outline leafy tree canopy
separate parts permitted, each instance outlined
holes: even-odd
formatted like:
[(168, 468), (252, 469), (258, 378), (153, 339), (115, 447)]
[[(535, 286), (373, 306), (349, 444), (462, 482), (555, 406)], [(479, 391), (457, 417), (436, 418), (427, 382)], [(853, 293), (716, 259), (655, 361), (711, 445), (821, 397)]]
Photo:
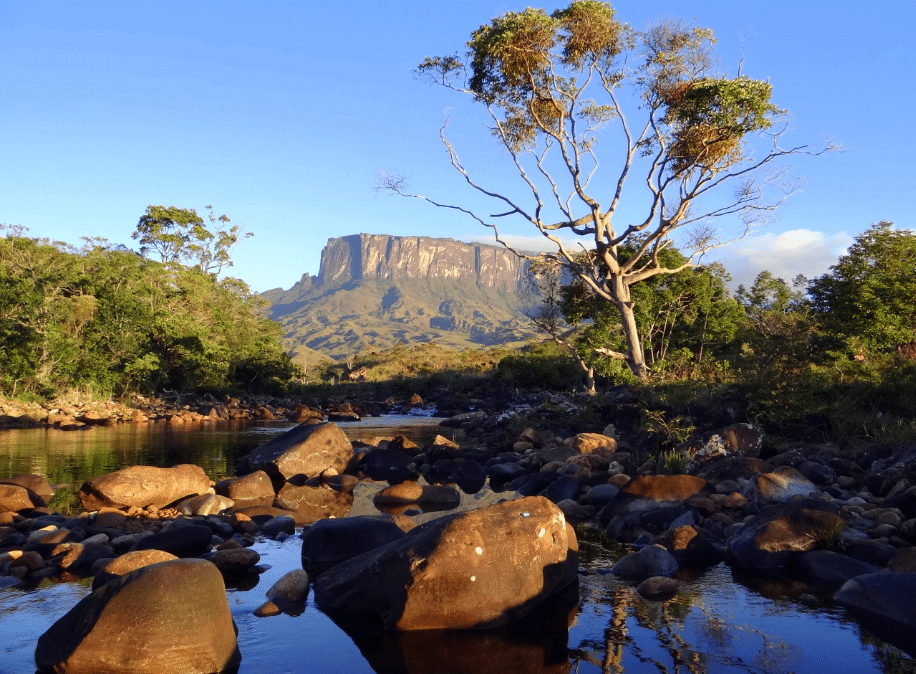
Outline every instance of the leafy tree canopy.
[(892, 222), (880, 221), (857, 237), (848, 251), (828, 273), (812, 281), (808, 288), (813, 307), (827, 330), (859, 343), (862, 349), (888, 349), (916, 340), (916, 237), (916, 231), (895, 229)]

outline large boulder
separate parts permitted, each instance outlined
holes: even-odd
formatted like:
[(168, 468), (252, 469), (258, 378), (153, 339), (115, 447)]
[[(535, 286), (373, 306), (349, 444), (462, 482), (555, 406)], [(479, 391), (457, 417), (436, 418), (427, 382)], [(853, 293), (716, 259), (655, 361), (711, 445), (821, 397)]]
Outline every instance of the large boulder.
[(296, 476), (314, 477), (329, 469), (333, 469), (338, 473), (344, 472), (353, 456), (352, 445), (340, 428), (331, 422), (317, 424), (301, 424), (257, 447), (240, 461), (238, 473), (245, 474), (260, 470), (267, 473), (276, 489), (280, 488), (286, 480)]
[(838, 516), (836, 506), (829, 502), (817, 499), (801, 499), (770, 508), (746, 524), (728, 543), (729, 552), (737, 565), (748, 570), (766, 573), (779, 573), (796, 553), (814, 550), (818, 545), (818, 540), (825, 537), (827, 533), (843, 524), (843, 520)]
[(316, 575), (354, 557), (378, 548), (404, 536), (404, 531), (391, 521), (371, 516), (360, 516), (340, 519), (331, 519), (321, 520), (304, 529), (301, 535), (302, 543), (301, 555), (303, 568), (311, 575)]
[(151, 549), (130, 552), (113, 559), (109, 562), (93, 577), (92, 588), (95, 589), (116, 578), (141, 568), (167, 561), (172, 561), (178, 559), (175, 555), (159, 550)]
[(916, 604), (916, 573), (879, 572), (857, 576), (847, 581), (834, 595), (834, 600), (864, 622), (867, 628), (905, 650), (913, 657), (915, 650), (913, 636), (916, 632), (916, 613), (913, 609)]
[(510, 623), (530, 612), (545, 599), (577, 578), (576, 536), (559, 509), (544, 497), (528, 497), (467, 512), (449, 515), (416, 527), (398, 540), (354, 558), (322, 574), (315, 583), (316, 602), (327, 610), (379, 616), (386, 628), (399, 630), (466, 629), (490, 627)]
[(38, 639), (35, 655), (37, 670), (79, 674), (212, 674), (236, 665), (241, 661), (236, 639), (236, 631), (228, 605), (223, 578), (214, 565), (204, 560), (191, 559), (170, 561), (148, 566), (111, 580), (87, 596), (56, 622)]
[(207, 492), (212, 483), (202, 468), (192, 464), (181, 464), (168, 469), (150, 466), (132, 466), (88, 480), (80, 488), (77, 494), (83, 508), (90, 511), (97, 510), (105, 506), (119, 508), (134, 506), (143, 507), (151, 505), (161, 508), (192, 496), (196, 496)]

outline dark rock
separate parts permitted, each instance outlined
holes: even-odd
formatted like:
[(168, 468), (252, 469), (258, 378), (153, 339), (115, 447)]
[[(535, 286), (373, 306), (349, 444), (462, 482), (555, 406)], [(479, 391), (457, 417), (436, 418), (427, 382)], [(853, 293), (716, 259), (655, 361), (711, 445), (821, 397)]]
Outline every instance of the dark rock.
[(469, 459), (463, 459), (456, 469), (451, 472), (448, 477), (448, 481), (457, 485), (464, 493), (471, 494), (476, 494), (481, 490), (486, 482), (487, 476), (482, 466), (476, 461)]
[(836, 478), (836, 473), (832, 468), (816, 462), (806, 460), (797, 467), (799, 472), (816, 485), (826, 486), (832, 484)]
[(192, 557), (200, 554), (209, 548), (213, 531), (208, 527), (199, 524), (172, 529), (142, 538), (132, 546), (131, 551), (156, 549), (167, 552), (179, 557)]
[(680, 582), (672, 578), (663, 576), (653, 576), (642, 581), (637, 587), (637, 592), (642, 596), (651, 600), (664, 600), (669, 599), (676, 595), (680, 586)]
[(640, 581), (655, 576), (661, 576), (670, 577), (680, 568), (675, 558), (662, 545), (650, 545), (636, 552), (626, 555), (612, 567), (611, 572), (625, 580)]
[(586, 495), (585, 500), (587, 504), (594, 505), (600, 508), (606, 505), (615, 499), (620, 492), (619, 488), (611, 484), (599, 484), (590, 488)]
[(512, 489), (523, 496), (533, 496), (541, 493), (553, 482), (560, 478), (560, 474), (552, 470), (546, 470), (536, 473), (529, 473), (519, 478), (512, 481)]
[(701, 567), (717, 565), (725, 558), (723, 552), (709, 540), (709, 534), (703, 530), (691, 525), (685, 525), (669, 529), (658, 536), (655, 541), (669, 551), (680, 567)]
[(359, 470), (373, 480), (378, 481), (387, 481), (390, 485), (399, 484), (405, 481), (416, 481), (419, 477), (413, 467), (414, 463), (413, 457), (386, 449), (379, 448), (369, 450), (360, 459), (358, 463)]
[(541, 494), (553, 502), (557, 503), (563, 500), (576, 500), (581, 489), (581, 483), (576, 478), (569, 475), (563, 475), (549, 485)]
[(242, 660), (237, 646), (235, 626), (228, 605), (222, 576), (210, 562), (195, 559), (171, 561), (148, 566), (111, 580), (83, 599), (44, 633), (38, 640), (35, 655), (36, 667), (42, 671), (64, 671), (74, 674), (95, 674), (101, 672), (147, 672), (195, 674), (209, 674), (222, 671), (238, 664)]
[(860, 575), (877, 572), (879, 569), (870, 564), (854, 559), (846, 555), (827, 550), (814, 550), (807, 552), (802, 552), (792, 558), (786, 566), (786, 571), (791, 575), (807, 583), (830, 590), (835, 590), (839, 588), (848, 580)]
[(301, 535), (302, 541), (302, 567), (311, 575), (317, 575), (345, 561), (398, 539), (404, 535), (404, 531), (391, 521), (374, 517), (359, 516), (342, 519), (321, 520), (304, 529)]
[(916, 574), (903, 573), (882, 572), (857, 576), (846, 582), (834, 595), (834, 600), (863, 622), (866, 628), (888, 641), (914, 655), (913, 634), (916, 629), (916, 612), (912, 611), (916, 603)]
[(844, 553), (854, 559), (871, 564), (882, 566), (886, 566), (897, 548), (869, 540), (852, 540), (846, 542), (844, 548)]

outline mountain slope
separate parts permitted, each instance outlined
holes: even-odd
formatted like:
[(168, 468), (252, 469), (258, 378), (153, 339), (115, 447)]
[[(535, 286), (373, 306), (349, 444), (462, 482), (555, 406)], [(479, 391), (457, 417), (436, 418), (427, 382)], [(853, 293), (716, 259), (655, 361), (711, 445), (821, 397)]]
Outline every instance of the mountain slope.
[(400, 237), (363, 234), (331, 239), (322, 254), (321, 269), (317, 278), (306, 275), (289, 290), (274, 289), (263, 294), (270, 304), (269, 315), (285, 327), (284, 347), (295, 356), (313, 351), (341, 360), (362, 350), (388, 348), (402, 342), (414, 343), (433, 342), (456, 349), (518, 343), (531, 339), (535, 333), (523, 312), (527, 284), (526, 263), (502, 248), (427, 237)]

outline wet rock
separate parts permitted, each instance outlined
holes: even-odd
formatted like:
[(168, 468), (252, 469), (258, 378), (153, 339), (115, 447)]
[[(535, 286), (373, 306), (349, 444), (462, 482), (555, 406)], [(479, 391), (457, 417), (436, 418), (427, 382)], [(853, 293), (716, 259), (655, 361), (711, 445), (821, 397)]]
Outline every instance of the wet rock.
[(352, 507), (354, 500), (352, 492), (336, 490), (322, 484), (315, 486), (308, 485), (296, 486), (291, 483), (287, 483), (278, 492), (275, 501), (276, 505), (282, 508), (296, 513), (296, 524), (301, 525), (323, 519), (334, 517), (340, 518), (345, 517)]
[(173, 560), (144, 567), (110, 581), (83, 599), (44, 633), (38, 640), (34, 658), (40, 671), (59, 671), (74, 674), (120, 673), (195, 674), (211, 674), (238, 664), (242, 658), (237, 646), (235, 628), (229, 609), (222, 576), (211, 563), (203, 560)]
[(640, 581), (655, 576), (671, 577), (680, 567), (674, 557), (662, 545), (650, 545), (640, 550), (626, 555), (612, 567), (611, 572), (624, 580)]
[(865, 619), (867, 624), (872, 621), (885, 625), (892, 630), (904, 629), (910, 640), (916, 627), (916, 613), (912, 610), (916, 603), (916, 574), (904, 573), (883, 572), (857, 576), (846, 582), (834, 595), (834, 600), (858, 617)]
[(689, 475), (666, 476), (662, 475), (647, 475), (634, 478), (622, 489), (619, 495), (599, 512), (598, 517), (601, 522), (609, 522), (612, 518), (629, 514), (639, 514), (679, 505), (687, 499), (700, 493), (706, 485), (705, 480)]
[(311, 575), (316, 575), (345, 561), (401, 538), (405, 532), (390, 520), (368, 516), (339, 519), (321, 520), (304, 529), (301, 535), (302, 541), (301, 555), (303, 568)]
[(378, 481), (387, 481), (390, 485), (399, 484), (405, 481), (416, 481), (419, 477), (414, 468), (414, 461), (413, 457), (391, 450), (379, 448), (369, 450), (360, 459), (358, 465), (359, 470), (373, 480)]
[(486, 482), (487, 476), (482, 466), (476, 461), (469, 459), (465, 459), (460, 461), (458, 465), (447, 477), (447, 481), (453, 483), (466, 494), (476, 494), (482, 489)]
[(294, 534), (296, 523), (294, 517), (288, 514), (283, 514), (263, 522), (260, 526), (261, 531), (265, 536), (274, 537), (282, 533), (288, 534)]
[(875, 566), (852, 558), (843, 554), (828, 550), (814, 550), (801, 553), (791, 558), (786, 568), (787, 572), (793, 576), (810, 584), (830, 590), (837, 590), (847, 581), (854, 577), (879, 571)]
[(291, 602), (302, 602), (306, 601), (308, 593), (310, 581), (309, 577), (306, 571), (302, 570), (292, 570), (286, 574), (267, 590), (266, 595), (269, 599), (279, 599)]
[(655, 576), (643, 580), (637, 587), (637, 592), (642, 596), (651, 600), (663, 600), (668, 599), (676, 595), (680, 587), (680, 582), (672, 578), (664, 576)]
[(576, 579), (577, 558), (574, 533), (559, 510), (545, 498), (530, 497), (444, 517), (422, 524), (397, 540), (342, 564), (322, 574), (315, 582), (316, 600), (324, 609), (379, 616), (386, 628), (399, 630), (468, 629), (507, 624), (530, 612), (548, 597)]
[(246, 474), (261, 470), (267, 473), (275, 487), (279, 487), (287, 480), (295, 476), (314, 477), (331, 468), (342, 474), (353, 457), (352, 445), (343, 432), (334, 423), (321, 423), (317, 424), (301, 424), (257, 447), (239, 462), (238, 473)]
[(209, 490), (211, 482), (202, 468), (191, 464), (184, 464), (169, 468), (161, 468), (149, 466), (133, 466), (88, 480), (81, 487), (77, 494), (83, 508), (87, 510), (97, 510), (106, 506), (119, 508), (129, 506), (145, 507), (150, 505), (161, 508), (189, 497), (205, 493)]

